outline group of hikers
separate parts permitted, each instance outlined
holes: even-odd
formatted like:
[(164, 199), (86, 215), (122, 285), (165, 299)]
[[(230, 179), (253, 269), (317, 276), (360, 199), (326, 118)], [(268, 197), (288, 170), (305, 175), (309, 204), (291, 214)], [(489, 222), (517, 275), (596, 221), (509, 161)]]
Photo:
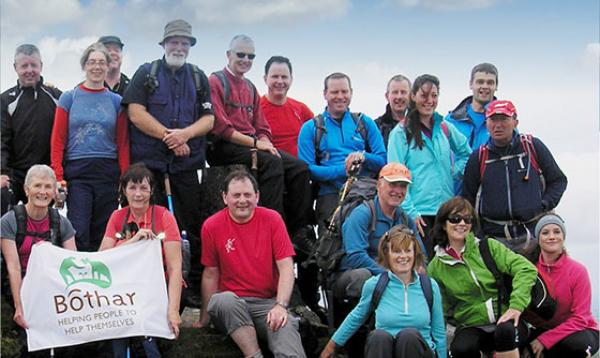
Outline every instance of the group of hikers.
[[(232, 338), (245, 357), (262, 357), (261, 346), (277, 357), (305, 357), (297, 317), (288, 310), (295, 284), (306, 306), (321, 314), (319, 288), (332, 293), (326, 305), (337, 329), (320, 356), (333, 357), (341, 346), (349, 345), (346, 354), (373, 357), (475, 357), (495, 351), (495, 357), (517, 357), (526, 347), (537, 357), (587, 357), (598, 351), (598, 325), (591, 312), (591, 284), (586, 268), (566, 254), (566, 223), (553, 211), (567, 187), (567, 179), (540, 138), (518, 132), (517, 109), (511, 101), (495, 98), (499, 73), (494, 65), (485, 62), (472, 68), (469, 83), (472, 93), (445, 117), (437, 112), (440, 79), (425, 73), (413, 81), (400, 74), (387, 82), (385, 114), (374, 120), (363, 113), (348, 110), (353, 92), (349, 76), (336, 72), (324, 78), (325, 110), (316, 116), (306, 105), (287, 96), (293, 79), (290, 59), (274, 55), (266, 63), (263, 77), (269, 92), (262, 96), (247, 77), (256, 55), (254, 41), (244, 34), (233, 37), (226, 52), (227, 65), (207, 77), (201, 69), (185, 60), (196, 42), (190, 23), (176, 19), (166, 24), (160, 43), (165, 56), (140, 66), (131, 79), (120, 72), (124, 44), (117, 35), (104, 36), (84, 50), (80, 63), (86, 80), (64, 93), (43, 81), (41, 52), (32, 44), (18, 46), (13, 62), (19, 83), (1, 95), (1, 176), (2, 196), (1, 245), (17, 325), (26, 328), (19, 291), (33, 244), (46, 240), (70, 250), (101, 251), (147, 239), (161, 238), (168, 285), (168, 323), (175, 335), (179, 335), (183, 275), (181, 233), (185, 231), (191, 244), (191, 264), (203, 266), (200, 282), (189, 281), (187, 290), (201, 292), (201, 317), (194, 327), (214, 326)], [(320, 242), (334, 230), (332, 223), (353, 183), (367, 183), (374, 192), (339, 221), (342, 256), (326, 276), (315, 260)], [(221, 197), (225, 207), (203, 221), (201, 201), (206, 200), (198, 174), (208, 164), (212, 167), (238, 164), (248, 169), (230, 171), (223, 183)], [(551, 316), (541, 317), (530, 309), (531, 291), (540, 276), (556, 303)], [(129, 339), (112, 340), (113, 356), (125, 358)], [(160, 357), (155, 338), (143, 337), (143, 346), (148, 357)], [(60, 215), (52, 206), (67, 201), (67, 218)], [(508, 287), (499, 284), (497, 273), (511, 277)], [(452, 342), (447, 342), (446, 325), (455, 327)], [(366, 338), (356, 333), (367, 328)]]

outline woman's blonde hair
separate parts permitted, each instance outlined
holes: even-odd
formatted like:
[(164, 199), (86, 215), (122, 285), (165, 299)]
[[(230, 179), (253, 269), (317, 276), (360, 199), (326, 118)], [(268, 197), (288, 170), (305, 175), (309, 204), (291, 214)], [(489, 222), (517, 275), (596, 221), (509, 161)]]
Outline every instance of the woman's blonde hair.
[(425, 261), (423, 253), (414, 231), (405, 225), (401, 224), (391, 228), (390, 230), (383, 235), (379, 242), (378, 253), (378, 262), (383, 268), (390, 269), (389, 253), (390, 249), (394, 251), (405, 250), (409, 249), (411, 242), (413, 245), (414, 257), (413, 268), (423, 266)]

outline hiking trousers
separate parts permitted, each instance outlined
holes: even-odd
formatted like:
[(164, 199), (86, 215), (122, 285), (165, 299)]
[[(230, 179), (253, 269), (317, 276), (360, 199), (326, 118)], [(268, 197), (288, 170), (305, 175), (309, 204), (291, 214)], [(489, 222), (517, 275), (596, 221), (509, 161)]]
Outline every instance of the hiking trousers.
[(213, 324), (222, 332), (229, 335), (237, 329), (243, 326), (251, 326), (255, 328), (258, 337), (263, 340), (267, 341), (269, 347), (275, 358), (284, 357), (306, 357), (302, 344), (299, 329), (299, 319), (293, 316), (288, 313), (288, 321), (286, 325), (275, 332), (269, 328), (266, 321), (268, 312), (276, 305), (276, 301), (272, 299), (241, 297), (230, 291), (225, 291), (213, 295), (210, 300), (207, 309)]
[(378, 329), (371, 331), (368, 336), (365, 348), (365, 358), (375, 357), (380, 358), (434, 358), (435, 354), (418, 331), (413, 328), (407, 328), (402, 330), (394, 337), (384, 330)]

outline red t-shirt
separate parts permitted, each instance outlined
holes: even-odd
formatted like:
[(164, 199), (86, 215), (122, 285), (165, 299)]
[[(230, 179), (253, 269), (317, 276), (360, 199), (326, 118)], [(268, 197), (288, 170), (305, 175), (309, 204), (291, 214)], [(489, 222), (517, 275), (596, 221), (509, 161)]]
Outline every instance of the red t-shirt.
[(220, 273), (219, 286), (219, 292), (230, 291), (241, 297), (271, 298), (276, 296), (279, 276), (276, 261), (296, 255), (282, 218), (276, 211), (261, 207), (257, 207), (251, 220), (243, 224), (236, 223), (231, 217), (227, 208), (223, 209), (206, 220), (203, 225), (201, 234), (202, 242), (202, 265), (209, 267), (217, 267)]
[(313, 112), (303, 103), (288, 97), (286, 101), (283, 105), (276, 105), (270, 102), (266, 95), (261, 97), (260, 106), (270, 126), (272, 135), (272, 143), (277, 149), (282, 150), (297, 158), (297, 147), (298, 135), (303, 123), (314, 117)]
[[(164, 207), (156, 205), (150, 205), (146, 212), (139, 221), (136, 221), (133, 214), (129, 214), (128, 223), (136, 222), (139, 228), (148, 229), (152, 230), (152, 209), (154, 206), (154, 233), (158, 235), (159, 233), (164, 232), (165, 234), (164, 242), (171, 241), (180, 241), (181, 239), (178, 226), (174, 216)], [(104, 236), (115, 240), (115, 247), (125, 243), (125, 240), (117, 240), (115, 235), (123, 229), (123, 224), (129, 208), (126, 207), (115, 211), (110, 216)], [(163, 263), (166, 262), (164, 250), (164, 246), (162, 246), (162, 253)], [(166, 274), (166, 265), (165, 267), (165, 276)]]

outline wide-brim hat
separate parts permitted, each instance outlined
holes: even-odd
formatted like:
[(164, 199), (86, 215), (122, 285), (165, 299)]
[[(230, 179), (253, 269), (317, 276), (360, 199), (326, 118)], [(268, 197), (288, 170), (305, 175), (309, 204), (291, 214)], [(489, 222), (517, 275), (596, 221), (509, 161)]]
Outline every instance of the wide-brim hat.
[(163, 39), (158, 43), (162, 46), (164, 44), (165, 40), (171, 37), (180, 36), (189, 38), (192, 46), (196, 45), (196, 38), (192, 36), (192, 27), (189, 23), (181, 19), (173, 20), (166, 24), (164, 31)]

